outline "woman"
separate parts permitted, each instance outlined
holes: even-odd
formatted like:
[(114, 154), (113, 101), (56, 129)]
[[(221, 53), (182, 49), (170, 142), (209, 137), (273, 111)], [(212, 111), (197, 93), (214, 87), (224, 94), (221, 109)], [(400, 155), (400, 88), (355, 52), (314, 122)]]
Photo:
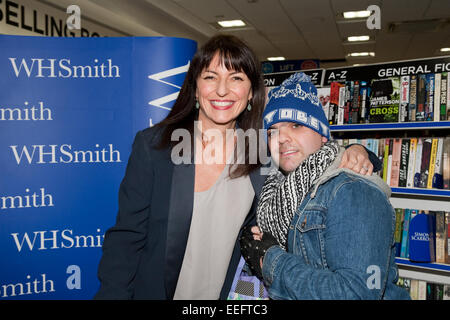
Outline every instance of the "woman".
[[(259, 171), (260, 163), (251, 163), (249, 151), (252, 142), (246, 141), (242, 149), (236, 150), (237, 158), (244, 158), (243, 163), (233, 165), (225, 163), (233, 156), (236, 139), (218, 139), (215, 133), (220, 132), (224, 137), (238, 127), (243, 130), (262, 128), (262, 115), (265, 99), (265, 91), (258, 61), (251, 49), (234, 36), (219, 35), (212, 38), (195, 54), (176, 102), (166, 119), (156, 126), (137, 133), (127, 167), (126, 173), (119, 190), (119, 209), (116, 224), (106, 232), (103, 247), (103, 254), (98, 271), (101, 287), (95, 298), (102, 299), (215, 299), (227, 297), (240, 256), (238, 237), (244, 225), (255, 225), (255, 210), (261, 188), (265, 178)], [(193, 163), (175, 165), (173, 152), (176, 142), (172, 141), (172, 134), (178, 129), (187, 130), (192, 138), (191, 144), (194, 148)], [(346, 166), (358, 171), (365, 170), (371, 173), (372, 167), (363, 148), (356, 146), (348, 149)], [(220, 162), (201, 161), (218, 154), (222, 156)], [(212, 147), (212, 153), (201, 152)], [(355, 166), (351, 160), (360, 159)]]

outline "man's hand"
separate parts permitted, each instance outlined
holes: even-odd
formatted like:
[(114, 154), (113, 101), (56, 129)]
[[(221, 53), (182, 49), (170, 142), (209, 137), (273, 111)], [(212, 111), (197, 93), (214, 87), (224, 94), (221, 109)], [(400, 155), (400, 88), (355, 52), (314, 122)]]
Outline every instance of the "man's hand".
[(246, 227), (243, 231), (240, 240), (241, 252), (245, 260), (251, 269), (255, 274), (258, 278), (263, 279), (262, 272), (262, 262), (265, 254), (268, 249), (273, 246), (278, 244), (277, 240), (269, 233), (266, 232), (262, 234), (261, 240), (254, 240), (259, 236), (253, 234), (250, 227)]
[(372, 175), (373, 171), (373, 166), (364, 147), (360, 145), (353, 145), (346, 149), (343, 155), (339, 168), (346, 168), (350, 169), (355, 172), (364, 175)]

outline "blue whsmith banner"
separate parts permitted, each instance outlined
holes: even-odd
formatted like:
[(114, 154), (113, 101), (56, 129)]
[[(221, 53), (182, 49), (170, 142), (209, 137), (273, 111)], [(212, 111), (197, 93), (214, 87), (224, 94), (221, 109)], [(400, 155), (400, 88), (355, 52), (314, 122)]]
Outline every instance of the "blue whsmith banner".
[(0, 299), (91, 299), (100, 285), (96, 275), (105, 231), (114, 224), (117, 211), (117, 195), (120, 182), (124, 174), (133, 139), (136, 132), (160, 121), (166, 116), (178, 94), (191, 59), (196, 49), (196, 44), (193, 40), (174, 38), (61, 38), (0, 36)]

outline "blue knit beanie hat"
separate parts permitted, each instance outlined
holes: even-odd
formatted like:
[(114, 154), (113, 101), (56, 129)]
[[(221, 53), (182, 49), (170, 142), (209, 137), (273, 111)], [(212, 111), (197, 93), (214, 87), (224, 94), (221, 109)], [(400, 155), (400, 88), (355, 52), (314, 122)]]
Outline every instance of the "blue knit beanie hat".
[(272, 89), (268, 95), (268, 102), (263, 113), (263, 121), (264, 129), (268, 129), (274, 124), (281, 122), (295, 122), (310, 128), (326, 138), (330, 139), (330, 134), (328, 121), (317, 97), (317, 88), (310, 82), (310, 77), (301, 72), (294, 74), (287, 79), (279, 86)]

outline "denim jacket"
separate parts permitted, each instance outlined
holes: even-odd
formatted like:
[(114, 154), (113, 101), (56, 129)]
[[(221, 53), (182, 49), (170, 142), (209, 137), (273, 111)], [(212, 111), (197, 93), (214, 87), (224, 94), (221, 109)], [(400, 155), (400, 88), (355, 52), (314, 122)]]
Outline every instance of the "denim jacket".
[(277, 246), (273, 246), (266, 252), (263, 262), (263, 274), (271, 299), (410, 299), (406, 290), (396, 285), (398, 274), (395, 259), (394, 241), (395, 213), (389, 201), (390, 189), (383, 180), (376, 175), (369, 177), (356, 174), (346, 169), (337, 169), (342, 153), (324, 173), (311, 189), (297, 210), (291, 222), (288, 234), (287, 252)]

